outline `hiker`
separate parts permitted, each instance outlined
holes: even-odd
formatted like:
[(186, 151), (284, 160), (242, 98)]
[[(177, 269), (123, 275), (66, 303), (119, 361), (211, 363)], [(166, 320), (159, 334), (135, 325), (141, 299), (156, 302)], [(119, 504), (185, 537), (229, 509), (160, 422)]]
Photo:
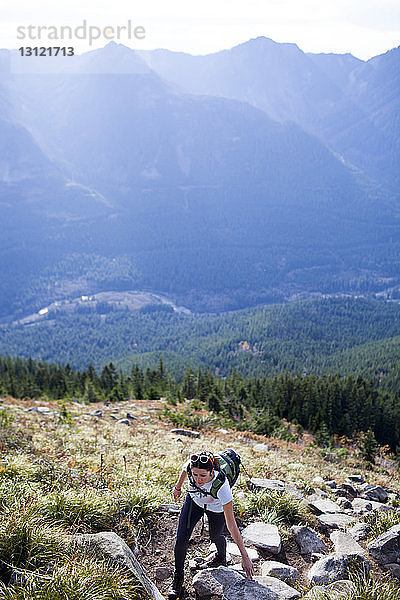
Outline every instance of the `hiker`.
[[(233, 513), (232, 492), (228, 479), (221, 470), (218, 458), (206, 450), (199, 453), (191, 455), (190, 460), (186, 462), (173, 491), (173, 496), (176, 501), (182, 494), (182, 486), (187, 476), (189, 480), (189, 488), (180, 515), (174, 550), (175, 560), (175, 570), (172, 584), (168, 594), (169, 600), (176, 600), (181, 593), (184, 577), (184, 564), (190, 537), (195, 526), (204, 514), (208, 517), (210, 537), (211, 541), (216, 545), (217, 551), (215, 557), (204, 564), (199, 568), (211, 568), (226, 565), (226, 539), (224, 533), (225, 523), (242, 556), (242, 565), (247, 577), (251, 580), (254, 570), (253, 563), (249, 557)], [(218, 477), (219, 485), (214, 497), (209, 494), (213, 493), (212, 486)]]

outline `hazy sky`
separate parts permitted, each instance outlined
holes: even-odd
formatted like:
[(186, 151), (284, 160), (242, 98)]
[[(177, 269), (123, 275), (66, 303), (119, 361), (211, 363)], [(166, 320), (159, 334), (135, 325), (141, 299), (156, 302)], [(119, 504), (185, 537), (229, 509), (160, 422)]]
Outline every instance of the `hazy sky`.
[[(199, 54), (207, 53), (230, 47), (262, 34), (279, 42), (294, 42), (303, 50), (309, 52), (350, 52), (359, 58), (366, 59), (400, 45), (400, 0), (204, 0), (200, 2), (177, 0), (146, 0), (142, 2), (123, 0), (66, 0), (59, 2), (52, 0), (0, 0), (0, 46), (8, 48), (17, 48), (21, 46), (61, 45), (45, 38), (46, 29), (42, 29), (40, 41), (36, 29), (31, 31), (35, 37), (28, 40), (26, 29), (19, 30), (20, 39), (17, 38), (17, 27), (38, 26), (62, 26), (79, 27), (85, 19), (87, 26), (110, 27), (107, 31), (109, 38), (116, 33), (116, 26), (126, 26), (129, 19), (132, 27), (143, 26), (146, 32), (144, 39), (128, 39), (126, 30), (121, 30), (120, 42), (131, 47), (144, 48), (165, 48)], [(65, 45), (73, 45), (78, 53), (89, 49), (104, 46), (108, 40), (102, 35), (90, 45), (88, 40), (74, 38)]]

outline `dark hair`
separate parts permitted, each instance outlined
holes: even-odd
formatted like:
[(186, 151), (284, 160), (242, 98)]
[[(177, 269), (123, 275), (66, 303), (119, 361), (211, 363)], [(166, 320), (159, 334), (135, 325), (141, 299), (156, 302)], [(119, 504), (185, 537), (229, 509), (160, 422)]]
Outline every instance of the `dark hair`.
[[(210, 472), (214, 469), (220, 470), (220, 464), (219, 459), (210, 452), (203, 450), (195, 454), (191, 455), (190, 460), (190, 466), (197, 468), (202, 468)], [(196, 456), (195, 460), (192, 459)]]

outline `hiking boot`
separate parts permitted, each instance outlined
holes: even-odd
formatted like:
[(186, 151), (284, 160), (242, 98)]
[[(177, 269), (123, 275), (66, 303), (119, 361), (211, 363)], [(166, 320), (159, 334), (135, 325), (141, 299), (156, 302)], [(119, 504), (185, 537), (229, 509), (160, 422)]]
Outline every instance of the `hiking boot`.
[(168, 600), (177, 600), (181, 593), (184, 580), (184, 576), (183, 573), (177, 573), (175, 572), (171, 586), (168, 591)]
[(225, 557), (220, 557), (219, 555), (215, 555), (212, 559), (207, 561), (200, 566), (199, 568), (203, 570), (204, 569), (213, 568), (217, 568), (220, 566), (227, 566), (227, 561)]

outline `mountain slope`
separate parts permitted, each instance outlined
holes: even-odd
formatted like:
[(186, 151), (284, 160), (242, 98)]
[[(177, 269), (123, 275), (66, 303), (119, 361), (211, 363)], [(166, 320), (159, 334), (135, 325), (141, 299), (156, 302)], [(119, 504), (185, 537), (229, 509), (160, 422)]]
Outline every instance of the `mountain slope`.
[(245, 101), (263, 110), (273, 118), (280, 121), (291, 120), (307, 131), (319, 136), (331, 149), (342, 155), (347, 162), (377, 183), (386, 185), (393, 193), (398, 189), (398, 126), (399, 76), (400, 62), (398, 48), (364, 63), (349, 55), (319, 55), (305, 54), (294, 44), (279, 44), (267, 38), (260, 37), (219, 53), (203, 56), (193, 56), (161, 50), (140, 52), (141, 56), (159, 73), (191, 93), (221, 96)]
[[(69, 193), (63, 196), (54, 179), (44, 193), (36, 193), (33, 178), (26, 177), (30, 211), (36, 202), (47, 219), (40, 260), (34, 276), (12, 292), (26, 298), (20, 309), (38, 308), (38, 297), (47, 304), (58, 298), (49, 282), (59, 280), (60, 266), (75, 257), (75, 271), (64, 286), (87, 293), (109, 288), (112, 280), (87, 271), (87, 256), (93, 264), (127, 263), (126, 289), (140, 287), (166, 292), (197, 310), (222, 310), (291, 297), (298, 292), (375, 291), (396, 284), (399, 276), (397, 256), (399, 245), (398, 215), (390, 198), (365, 192), (351, 170), (316, 137), (293, 123), (275, 123), (263, 111), (243, 101), (183, 93), (150, 68), (135, 51), (113, 43), (103, 49), (54, 63), (31, 60), (25, 72), (8, 56), (11, 66), (4, 67), (4, 103), (14, 127), (23, 127), (36, 146), (25, 144), (15, 136), (16, 153), (32, 155), (32, 160), (47, 159), (46, 176), (53, 174)], [(315, 105), (309, 104), (320, 89), (320, 118), (329, 113), (327, 99), (344, 97), (340, 89), (326, 77), (319, 67), (294, 45), (283, 46), (261, 38), (223, 54), (223, 66), (229, 77), (229, 65), (242, 61), (228, 80), (233, 86), (246, 80), (250, 85), (263, 63), (266, 51), (284, 59), (282, 81), (292, 82), (297, 91), (285, 102), (278, 101), (284, 112), (295, 108), (300, 119), (310, 119)], [(21, 225), (14, 204), (9, 216), (16, 232)], [(15, 313), (16, 304), (5, 303), (1, 315)], [(313, 86), (308, 87), (302, 61), (306, 61)], [(29, 230), (29, 210), (27, 236), (39, 235)], [(280, 76), (281, 68), (275, 67), (274, 77)], [(258, 52), (258, 62), (252, 63), (252, 56)], [(86, 280), (86, 290), (77, 281)], [(267, 90), (263, 80), (260, 90)]]

